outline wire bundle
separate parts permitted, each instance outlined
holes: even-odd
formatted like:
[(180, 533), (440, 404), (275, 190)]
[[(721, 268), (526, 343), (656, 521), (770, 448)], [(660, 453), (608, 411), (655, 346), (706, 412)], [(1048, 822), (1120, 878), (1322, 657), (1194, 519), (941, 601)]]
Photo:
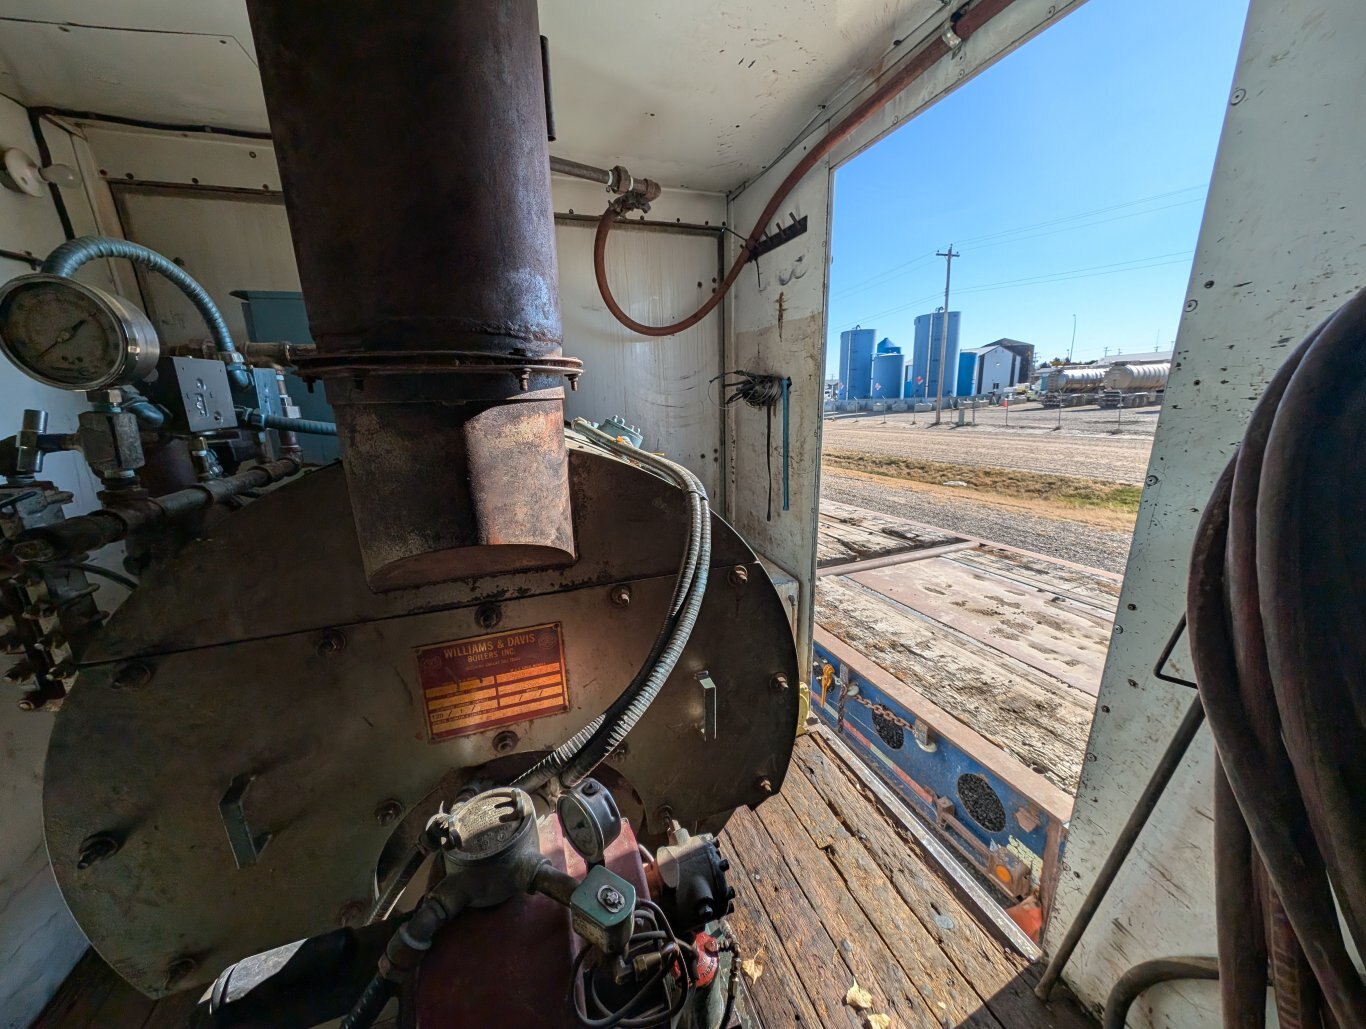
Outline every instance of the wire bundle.
[(570, 789), (592, 774), (593, 770), (615, 751), (653, 703), (679, 659), (695, 625), (706, 590), (711, 552), (711, 521), (706, 491), (698, 478), (686, 467), (618, 441), (582, 419), (576, 419), (572, 426), (590, 441), (656, 472), (682, 490), (687, 497), (689, 516), (688, 539), (667, 615), (641, 668), (614, 702), (567, 741), (511, 784), (527, 791), (538, 789), (554, 780), (558, 789)]
[[(586, 945), (576, 957), (570, 979), (569, 1004), (582, 1025), (591, 1029), (650, 1029), (662, 1026), (675, 1027), (694, 995), (696, 987), (691, 963), (696, 957), (694, 947), (677, 937), (661, 908), (650, 900), (641, 898), (635, 911), (636, 927), (622, 960), (628, 967), (638, 958), (656, 952), (660, 954), (658, 966), (630, 998), (614, 1009), (602, 999), (598, 988), (601, 953)], [(684, 986), (669, 1002), (667, 980), (676, 968), (681, 974)]]
[(1277, 372), (1257, 405), (1238, 451), (1218, 481), (1201, 521), (1192, 556), (1186, 613), (1197, 680), (1218, 753), (1215, 788), (1216, 884), (1221, 986), (1225, 1026), (1263, 1027), (1268, 964), (1282, 1027), (1366, 1026), (1366, 990), (1352, 962), (1343, 929), (1359, 949), (1366, 943), (1366, 812), (1366, 636), (1360, 625), (1366, 602), (1366, 551), (1361, 535), (1366, 506), (1366, 476), (1355, 474), (1366, 435), (1366, 295), (1363, 290), (1309, 336)]

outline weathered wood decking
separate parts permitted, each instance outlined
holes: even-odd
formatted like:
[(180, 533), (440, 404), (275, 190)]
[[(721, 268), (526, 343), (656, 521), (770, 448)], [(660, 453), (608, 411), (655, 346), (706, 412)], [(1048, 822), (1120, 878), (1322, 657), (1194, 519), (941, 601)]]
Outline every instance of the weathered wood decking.
[[(764, 1028), (871, 1026), (870, 1015), (887, 1014), (893, 1027), (973, 1027), (984, 1029), (1072, 1028), (1094, 1025), (1069, 999), (1042, 1005), (1031, 992), (1041, 966), (1008, 947), (997, 933), (985, 927), (934, 866), (894, 813), (818, 734), (800, 738), (783, 791), (754, 811), (737, 810), (721, 839), (737, 891), (736, 911), (729, 920), (743, 957), (753, 960), (761, 972), (746, 982), (752, 1010)], [(872, 1007), (864, 1012), (845, 1002), (855, 982), (872, 996)]]

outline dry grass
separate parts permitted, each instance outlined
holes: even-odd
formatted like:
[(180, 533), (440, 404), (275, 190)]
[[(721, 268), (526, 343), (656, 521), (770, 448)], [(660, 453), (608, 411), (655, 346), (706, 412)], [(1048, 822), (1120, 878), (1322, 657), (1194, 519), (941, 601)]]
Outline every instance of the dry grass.
[[(948, 490), (983, 501), (1012, 501), (1055, 516), (1119, 525), (1132, 529), (1139, 505), (1141, 487), (1092, 479), (1009, 469), (973, 466), (827, 448), (822, 461), (829, 467), (868, 476)], [(945, 482), (962, 482), (964, 486), (944, 487)]]

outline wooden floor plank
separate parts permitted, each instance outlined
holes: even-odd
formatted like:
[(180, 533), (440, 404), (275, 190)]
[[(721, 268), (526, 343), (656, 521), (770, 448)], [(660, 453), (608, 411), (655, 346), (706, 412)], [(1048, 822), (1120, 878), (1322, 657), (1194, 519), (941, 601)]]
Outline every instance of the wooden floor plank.
[[(1008, 950), (978, 924), (939, 877), (925, 863), (914, 841), (899, 833), (875, 803), (814, 737), (806, 736), (794, 752), (794, 770), (806, 775), (832, 811), (861, 843), (876, 868), (983, 1000), (993, 1015), (1008, 1029), (1035, 1027), (1091, 1027), (1091, 1020), (1065, 1000), (1044, 1006), (1031, 992), (1041, 969)], [(867, 861), (851, 846), (836, 852), (851, 875), (866, 874), (874, 877), (874, 867), (858, 868)]]
[(753, 959), (761, 970), (757, 978), (746, 976), (743, 981), (753, 1007), (764, 1026), (770, 1029), (789, 1029), (794, 1026), (808, 1026), (817, 1029), (821, 1023), (805, 991), (801, 979), (787, 954), (779, 934), (765, 910), (759, 888), (762, 880), (756, 881), (745, 863), (742, 847), (737, 846), (727, 831), (721, 835), (720, 845), (731, 866), (728, 879), (736, 890), (735, 911), (725, 919), (738, 945), (740, 960)]
[[(937, 1027), (945, 1025), (947, 1012), (928, 1002), (888, 947), (823, 851), (819, 850), (784, 796), (777, 796), (756, 810), (777, 851), (781, 854), (810, 903), (820, 915), (854, 981), (871, 993), (875, 1010), (889, 1014), (897, 1024)], [(998, 1029), (1000, 1024), (990, 1019), (969, 1024)]]
[(736, 811), (727, 825), (726, 833), (734, 848), (743, 853), (745, 866), (757, 888), (759, 900), (773, 923), (788, 957), (797, 971), (797, 977), (788, 987), (799, 984), (805, 989), (822, 1027), (861, 1027), (864, 1019), (843, 1002), (852, 981), (837, 944), (823, 926), (821, 914), (811, 907), (781, 856), (777, 853), (758, 818), (753, 812), (743, 808)]
[(802, 768), (787, 777), (782, 794), (802, 829), (824, 854), (848, 903), (855, 904), (863, 915), (864, 932), (875, 935), (903, 970), (935, 1015), (955, 1026), (980, 1026), (1001, 1029), (1001, 1023), (985, 1008), (984, 999), (945, 953), (878, 868), (860, 840), (838, 821)]

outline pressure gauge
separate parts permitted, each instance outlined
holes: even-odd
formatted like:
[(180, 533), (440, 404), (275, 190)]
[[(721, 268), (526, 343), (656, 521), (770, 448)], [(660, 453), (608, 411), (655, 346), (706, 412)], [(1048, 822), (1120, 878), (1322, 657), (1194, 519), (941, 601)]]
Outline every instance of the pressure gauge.
[(568, 841), (589, 865), (600, 864), (605, 858), (606, 850), (620, 834), (622, 826), (621, 814), (611, 793), (596, 780), (588, 779), (573, 789), (562, 794), (557, 803), (557, 813)]
[(159, 355), (159, 341), (152, 324), (140, 310), (121, 298), (63, 276), (31, 273), (11, 280), (0, 288), (0, 350), (25, 373), (44, 384), (75, 391), (97, 390), (136, 381), (154, 369)]

